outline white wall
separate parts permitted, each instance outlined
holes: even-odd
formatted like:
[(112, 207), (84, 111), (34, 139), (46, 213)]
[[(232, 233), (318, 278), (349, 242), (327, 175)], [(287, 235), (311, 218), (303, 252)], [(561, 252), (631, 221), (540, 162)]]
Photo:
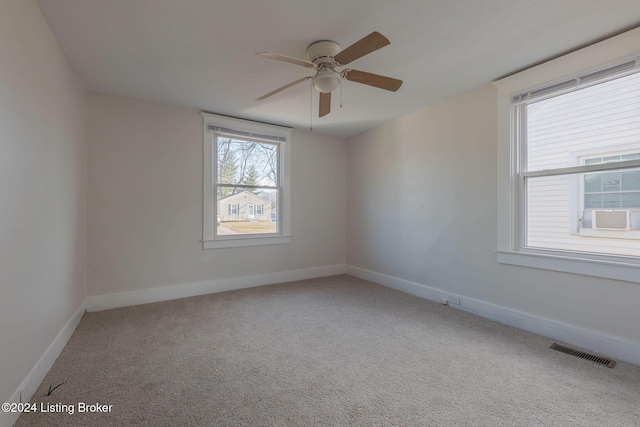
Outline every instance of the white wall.
[(86, 293), (85, 259), (86, 237), (86, 126), (84, 110), (84, 94), (34, 0), (1, 0), (0, 5), (0, 291), (0, 402), (8, 401), (66, 323), (83, 303)]
[(292, 138), (292, 220), (293, 242), (289, 244), (256, 247), (202, 250), (202, 115), (195, 110), (91, 93), (88, 97), (89, 181), (89, 221), (88, 284), (89, 294), (94, 296), (112, 293), (324, 266), (345, 264), (345, 140), (294, 130)]
[(391, 122), (349, 139), (347, 145), (347, 264), (556, 321), (605, 335), (614, 336), (640, 344), (640, 309), (640, 286), (636, 284), (557, 272), (496, 264), (496, 244), (497, 95), (494, 87), (486, 86)]

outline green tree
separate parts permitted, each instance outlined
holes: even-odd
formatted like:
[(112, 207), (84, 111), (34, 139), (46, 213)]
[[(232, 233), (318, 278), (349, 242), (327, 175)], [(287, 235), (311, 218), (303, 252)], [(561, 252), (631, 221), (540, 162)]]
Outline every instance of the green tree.
[[(236, 183), (236, 179), (238, 168), (235, 152), (232, 148), (230, 139), (218, 139), (218, 183), (231, 184)], [(218, 200), (238, 192), (236, 188), (228, 187), (218, 187)]]
[[(249, 169), (243, 179), (241, 183), (244, 185), (249, 185), (254, 186), (259, 184), (259, 175), (254, 165), (251, 165)], [(257, 196), (261, 191), (257, 189), (248, 190)]]

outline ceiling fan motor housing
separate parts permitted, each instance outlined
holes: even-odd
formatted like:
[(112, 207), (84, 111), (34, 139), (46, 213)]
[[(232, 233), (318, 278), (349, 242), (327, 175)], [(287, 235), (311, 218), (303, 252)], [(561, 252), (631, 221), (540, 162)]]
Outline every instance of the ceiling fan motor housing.
[(308, 46), (306, 52), (308, 59), (319, 67), (318, 71), (312, 80), (314, 86), (320, 93), (329, 93), (336, 89), (339, 85), (341, 80), (340, 74), (334, 71), (335, 63), (333, 57), (342, 50), (341, 45), (333, 41), (324, 40), (315, 42)]
[(310, 61), (317, 65), (328, 64), (333, 64), (333, 57), (339, 53), (342, 49), (341, 45), (336, 42), (324, 40), (315, 42), (308, 46), (306, 53), (307, 56)]

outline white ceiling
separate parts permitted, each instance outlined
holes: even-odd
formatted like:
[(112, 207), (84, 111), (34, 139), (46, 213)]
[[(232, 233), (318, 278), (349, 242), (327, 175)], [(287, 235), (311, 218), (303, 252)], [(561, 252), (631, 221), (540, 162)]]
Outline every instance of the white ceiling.
[(348, 67), (401, 79), (405, 83), (396, 94), (351, 82), (343, 83), (343, 109), (339, 108), (339, 90), (334, 93), (331, 115), (317, 118), (317, 93), (314, 93), (314, 132), (348, 137), (447, 97), (469, 90), (516, 71), (640, 24), (640, 0), (262, 0), (39, 0), (40, 7), (75, 71), (86, 88), (93, 91), (200, 109), (221, 114), (307, 129), (309, 125), (310, 89), (303, 83), (260, 102), (253, 101), (257, 97), (313, 72), (309, 69), (255, 56), (254, 52), (269, 51), (305, 59), (305, 48), (314, 41), (328, 39), (336, 41), (346, 47), (375, 30), (385, 35), (392, 44), (351, 63)]

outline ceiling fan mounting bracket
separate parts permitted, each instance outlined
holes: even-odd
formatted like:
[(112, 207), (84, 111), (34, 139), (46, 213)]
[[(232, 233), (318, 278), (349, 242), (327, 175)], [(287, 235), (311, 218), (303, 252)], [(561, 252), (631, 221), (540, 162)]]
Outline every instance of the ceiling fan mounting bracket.
[(339, 53), (342, 49), (341, 45), (336, 42), (327, 40), (321, 40), (313, 43), (307, 47), (306, 53), (308, 60), (317, 65), (327, 64), (335, 64), (333, 57)]

